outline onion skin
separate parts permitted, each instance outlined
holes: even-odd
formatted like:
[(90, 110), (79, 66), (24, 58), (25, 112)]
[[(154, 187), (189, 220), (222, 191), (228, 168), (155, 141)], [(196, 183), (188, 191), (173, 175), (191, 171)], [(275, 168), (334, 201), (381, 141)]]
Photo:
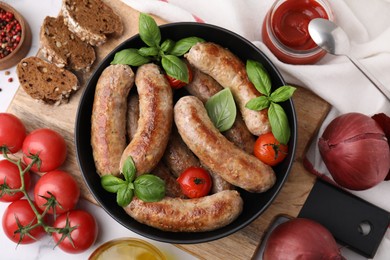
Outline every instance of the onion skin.
[(360, 113), (347, 113), (336, 118), (328, 125), (318, 143), (320, 153), (324, 162), (333, 178), (336, 183), (345, 188), (353, 190), (363, 190), (371, 188), (384, 180), (389, 172), (390, 166), (390, 150), (389, 145), (382, 128), (370, 117)]
[(299, 260), (311, 259), (315, 260), (320, 259), (338, 260), (345, 259), (341, 254), (336, 242), (330, 231), (317, 222), (309, 219), (301, 218), (296, 218), (281, 224), (274, 229), (268, 239), (263, 254), (263, 260), (286, 260), (301, 259)]
[[(385, 134), (388, 141), (389, 147), (390, 145), (390, 117), (383, 113), (375, 114), (375, 115), (371, 117), (377, 122), (384, 131)], [(388, 181), (390, 180), (390, 170), (389, 168), (389, 172), (385, 180)]]

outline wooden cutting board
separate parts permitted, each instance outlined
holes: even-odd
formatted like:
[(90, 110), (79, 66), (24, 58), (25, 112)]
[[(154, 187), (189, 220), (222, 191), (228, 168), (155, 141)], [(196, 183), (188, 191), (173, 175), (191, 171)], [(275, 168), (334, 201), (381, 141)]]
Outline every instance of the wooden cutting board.
[[(271, 206), (256, 220), (252, 224), (230, 236), (212, 242), (190, 245), (175, 245), (201, 259), (250, 259), (260, 242), (263, 235), (276, 215), (285, 214), (295, 217), (299, 212), (315, 181), (315, 177), (306, 171), (302, 164), (305, 149), (311, 138), (322, 122), (329, 110), (330, 106), (312, 93), (299, 87), (293, 97), (298, 119), (298, 144), (296, 156), (292, 170), (286, 183)], [(74, 176), (80, 185), (83, 198), (97, 204), (87, 187), (82, 177), (76, 158), (74, 139), (74, 128), (78, 105), (81, 96), (86, 82), (100, 61), (112, 50), (123, 41), (138, 33), (138, 20), (139, 12), (124, 4), (119, 0), (106, 1), (122, 18), (124, 22), (124, 32), (122, 36), (110, 39), (106, 44), (96, 48), (97, 60), (89, 73), (78, 75), (82, 88), (70, 98), (69, 103), (58, 106), (47, 105), (36, 102), (27, 95), (21, 87), (17, 91), (15, 96), (7, 111), (16, 115), (25, 123), (28, 132), (38, 128), (48, 127), (61, 133), (67, 142), (68, 152), (67, 160), (61, 168)], [(157, 24), (165, 24), (163, 20), (156, 18)]]

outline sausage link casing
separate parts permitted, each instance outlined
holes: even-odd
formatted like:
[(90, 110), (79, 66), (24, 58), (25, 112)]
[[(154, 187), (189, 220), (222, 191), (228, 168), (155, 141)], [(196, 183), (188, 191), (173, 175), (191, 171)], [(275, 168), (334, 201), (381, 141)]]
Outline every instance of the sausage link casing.
[(200, 163), (198, 159), (187, 146), (183, 141), (178, 133), (176, 128), (172, 130), (172, 131), (163, 159), (164, 162), (171, 171), (174, 176), (179, 177), (181, 173), (190, 167), (200, 167)]
[(214, 230), (227, 225), (234, 221), (240, 214), (243, 208), (243, 201), (238, 192), (234, 190), (226, 190), (215, 194), (199, 198), (191, 199), (185, 199), (165, 197), (164, 199), (158, 202), (144, 202), (135, 197), (128, 206), (124, 208), (127, 213), (137, 221), (161, 230), (175, 232), (201, 232)]
[(234, 97), (237, 102), (245, 123), (251, 133), (257, 136), (271, 131), (267, 114), (267, 110), (255, 111), (245, 107), (248, 101), (260, 95), (260, 94), (249, 80), (246, 71), (245, 66), (242, 61), (227, 49), (220, 46), (214, 43), (208, 42), (202, 42), (193, 46), (185, 56), (191, 65), (214, 78), (223, 88), (230, 88)]
[(94, 99), (91, 121), (91, 142), (95, 164), (97, 172), (101, 175), (111, 174), (115, 175), (119, 175), (119, 165), (122, 153), (126, 147), (126, 127), (124, 123), (126, 119), (127, 103), (127, 97), (130, 90), (134, 83), (134, 74), (130, 67), (126, 65), (109, 65), (102, 73), (97, 82)]
[(128, 139), (131, 140), (133, 139), (138, 127), (139, 113), (139, 99), (138, 94), (130, 94), (128, 101), (127, 117), (126, 126)]
[(166, 192), (166, 196), (175, 198), (178, 197), (182, 198), (186, 198), (186, 197), (183, 193), (179, 184), (176, 180), (176, 179), (171, 173), (167, 166), (160, 162), (152, 171), (152, 173), (160, 178), (165, 182)]
[(119, 168), (122, 169), (125, 160), (130, 156), (133, 158), (138, 175), (149, 172), (155, 167), (162, 157), (164, 153), (170, 135), (173, 118), (173, 109), (172, 90), (166, 78), (157, 65), (150, 63), (140, 66), (137, 70), (135, 78), (135, 83), (137, 88), (139, 99), (139, 117), (137, 130), (133, 138), (128, 145), (122, 155)]
[(176, 104), (174, 108), (174, 119), (179, 132), (183, 140), (192, 151), (200, 160), (205, 165), (212, 171), (217, 174), (230, 183), (251, 192), (263, 192), (272, 187), (276, 179), (275, 175), (271, 167), (263, 163), (255, 157), (243, 151), (225, 138), (212, 123), (202, 102), (194, 96), (183, 96)]
[[(198, 69), (192, 66), (191, 66), (193, 73), (193, 80), (185, 87), (191, 95), (195, 96), (200, 99), (204, 103), (206, 103), (208, 99), (223, 89), (223, 87), (210, 76), (202, 72)], [(236, 119), (232, 127), (223, 133), (226, 138), (245, 151), (250, 154), (254, 153), (253, 152), (255, 142), (255, 138), (252, 134), (248, 129), (245, 123), (242, 118), (240, 111), (237, 111)]]

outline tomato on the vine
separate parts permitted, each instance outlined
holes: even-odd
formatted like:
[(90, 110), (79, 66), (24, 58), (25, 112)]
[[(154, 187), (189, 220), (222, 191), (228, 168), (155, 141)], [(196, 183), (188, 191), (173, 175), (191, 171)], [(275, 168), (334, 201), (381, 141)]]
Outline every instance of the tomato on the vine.
[[(24, 125), (20, 119), (12, 114), (8, 113), (0, 113), (0, 147), (6, 146), (11, 153), (15, 153), (19, 151), (22, 147), (23, 142), (26, 136), (26, 129)], [(2, 154), (2, 150), (0, 148), (0, 154)]]
[(263, 162), (268, 165), (273, 166), (278, 164), (285, 159), (288, 153), (288, 145), (282, 144), (276, 139), (272, 133), (268, 133), (259, 136), (256, 141), (254, 147), (254, 155)]
[[(9, 239), (16, 243), (27, 244), (35, 242), (45, 234), (45, 231), (42, 226), (38, 226), (28, 231), (25, 229), (32, 226), (37, 223), (37, 218), (29, 203), (26, 199), (22, 199), (13, 202), (8, 206), (4, 213), (2, 220), (2, 224), (4, 232)], [(23, 226), (22, 230), (19, 226)]]
[[(80, 253), (86, 250), (93, 245), (96, 239), (98, 234), (98, 230), (97, 223), (94, 217), (89, 213), (83, 210), (73, 210), (58, 216), (52, 227), (59, 228), (63, 228), (65, 232), (60, 233), (54, 232), (52, 235), (53, 239), (62, 250), (69, 253)], [(61, 241), (62, 236), (65, 236), (63, 240)]]
[(167, 78), (170, 85), (173, 89), (178, 89), (183, 87), (187, 85), (191, 82), (193, 78), (193, 74), (191, 69), (187, 63), (188, 74), (189, 76), (189, 81), (190, 82), (186, 83), (178, 79), (172, 77), (168, 75), (166, 75), (166, 79)]
[(60, 134), (53, 130), (45, 128), (35, 130), (29, 134), (28, 134), (23, 143), (22, 150), (24, 154), (23, 159), (25, 164), (29, 164), (33, 160), (28, 156), (32, 155), (34, 156), (38, 155), (41, 161), (40, 169), (38, 169), (38, 165), (34, 164), (31, 169), (34, 171), (48, 172), (56, 169), (64, 163), (67, 154), (67, 150), (66, 143), (64, 139)]
[(80, 194), (80, 189), (77, 182), (71, 175), (66, 172), (57, 170), (45, 173), (37, 182), (34, 189), (34, 197), (36, 205), (43, 211), (45, 210), (48, 205), (48, 201), (53, 201), (54, 197), (56, 202), (53, 202), (47, 212), (51, 214), (61, 214), (75, 208), (75, 207), (78, 202)]
[[(15, 201), (23, 197), (25, 195), (20, 191), (15, 193), (11, 192), (7, 192), (7, 190), (12, 189), (20, 189), (22, 184), (21, 180), (21, 176), (17, 165), (7, 160), (1, 160), (0, 163), (0, 201), (5, 202), (10, 202)], [(24, 179), (25, 189), (28, 190), (31, 182), (30, 173), (26, 172), (24, 175)]]
[(210, 192), (212, 185), (212, 180), (210, 174), (204, 169), (200, 167), (188, 167), (185, 171), (181, 173), (177, 180), (180, 185), (183, 194), (190, 198), (197, 198), (205, 196)]

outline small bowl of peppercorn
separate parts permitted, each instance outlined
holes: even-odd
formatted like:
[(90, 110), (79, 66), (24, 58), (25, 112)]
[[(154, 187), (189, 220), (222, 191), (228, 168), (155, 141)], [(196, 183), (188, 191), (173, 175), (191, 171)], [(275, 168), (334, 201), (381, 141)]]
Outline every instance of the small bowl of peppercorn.
[(0, 1), (0, 70), (7, 69), (15, 65), (22, 59), (26, 56), (31, 46), (32, 37), (30, 28), (28, 24), (25, 20), (22, 15), (9, 5), (5, 3)]

